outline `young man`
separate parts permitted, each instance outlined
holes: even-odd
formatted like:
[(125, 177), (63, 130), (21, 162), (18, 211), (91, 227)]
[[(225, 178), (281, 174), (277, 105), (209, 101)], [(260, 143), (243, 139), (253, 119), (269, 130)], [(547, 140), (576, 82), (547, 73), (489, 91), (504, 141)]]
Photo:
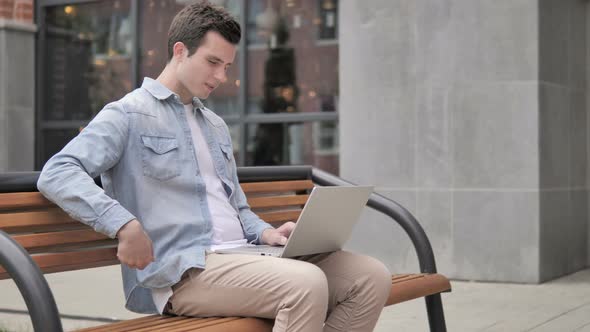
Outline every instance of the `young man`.
[[(121, 262), (127, 309), (143, 313), (165, 313), (193, 316), (251, 316), (275, 319), (274, 331), (369, 331), (373, 329), (390, 290), (390, 273), (375, 259), (342, 251), (305, 257), (298, 260), (256, 256), (207, 254), (209, 249), (218, 245), (252, 243), (284, 244), (294, 226), (292, 222), (275, 229), (252, 213), (238, 182), (229, 131), (222, 119), (201, 104), (217, 86), (227, 80), (226, 70), (234, 61), (241, 30), (237, 22), (222, 9), (201, 3), (187, 6), (174, 19), (170, 27), (168, 45), (169, 61), (156, 81), (146, 77), (141, 87), (105, 107), (85, 129), (45, 165), (38, 182), (39, 190), (76, 219), (113, 238), (118, 237), (118, 257)], [(93, 178), (100, 175), (104, 190), (95, 185)]]

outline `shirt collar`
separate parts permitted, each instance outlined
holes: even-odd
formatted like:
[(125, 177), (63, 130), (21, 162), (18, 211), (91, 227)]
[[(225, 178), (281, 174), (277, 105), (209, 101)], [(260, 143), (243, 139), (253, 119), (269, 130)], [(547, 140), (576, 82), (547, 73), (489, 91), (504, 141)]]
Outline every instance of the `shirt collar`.
[[(145, 76), (141, 87), (145, 89), (156, 98), (160, 100), (165, 100), (173, 96), (180, 102), (179, 96), (172, 91), (156, 80)], [(200, 109), (205, 107), (198, 97), (193, 97), (192, 102), (193, 106)]]

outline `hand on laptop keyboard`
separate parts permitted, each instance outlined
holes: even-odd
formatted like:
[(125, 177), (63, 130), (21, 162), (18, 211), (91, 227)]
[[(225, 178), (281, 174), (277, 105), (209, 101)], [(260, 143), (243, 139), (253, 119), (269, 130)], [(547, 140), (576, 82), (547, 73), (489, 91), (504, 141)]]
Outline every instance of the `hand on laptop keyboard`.
[(284, 246), (294, 227), (295, 227), (295, 223), (291, 222), (287, 222), (279, 227), (275, 229), (276, 228), (269, 228), (263, 231), (261, 238), (261, 242), (264, 244), (273, 245), (279, 245)]

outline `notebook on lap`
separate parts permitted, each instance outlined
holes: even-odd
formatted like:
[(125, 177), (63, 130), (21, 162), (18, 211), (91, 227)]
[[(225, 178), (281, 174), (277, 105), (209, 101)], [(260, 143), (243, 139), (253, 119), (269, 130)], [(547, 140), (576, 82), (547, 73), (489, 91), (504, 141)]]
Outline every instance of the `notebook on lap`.
[(333, 187), (314, 187), (285, 246), (252, 245), (233, 248), (215, 250), (216, 253), (229, 254), (245, 254), (282, 257), (292, 257), (340, 250), (351, 235), (354, 226), (358, 220), (373, 190), (373, 186), (335, 186)]

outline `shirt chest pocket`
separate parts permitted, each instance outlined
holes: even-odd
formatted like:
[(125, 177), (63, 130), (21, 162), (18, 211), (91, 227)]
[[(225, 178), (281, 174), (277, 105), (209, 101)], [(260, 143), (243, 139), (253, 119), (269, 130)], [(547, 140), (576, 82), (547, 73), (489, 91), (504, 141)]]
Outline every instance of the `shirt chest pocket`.
[(232, 159), (233, 157), (233, 153), (232, 146), (229, 144), (223, 144), (223, 143), (219, 145), (226, 164), (226, 168), (228, 172), (228, 178), (231, 179), (234, 171), (234, 164)]
[(171, 179), (180, 175), (179, 146), (177, 139), (175, 137), (165, 136), (141, 135), (142, 151), (143, 171), (144, 175), (162, 181)]

